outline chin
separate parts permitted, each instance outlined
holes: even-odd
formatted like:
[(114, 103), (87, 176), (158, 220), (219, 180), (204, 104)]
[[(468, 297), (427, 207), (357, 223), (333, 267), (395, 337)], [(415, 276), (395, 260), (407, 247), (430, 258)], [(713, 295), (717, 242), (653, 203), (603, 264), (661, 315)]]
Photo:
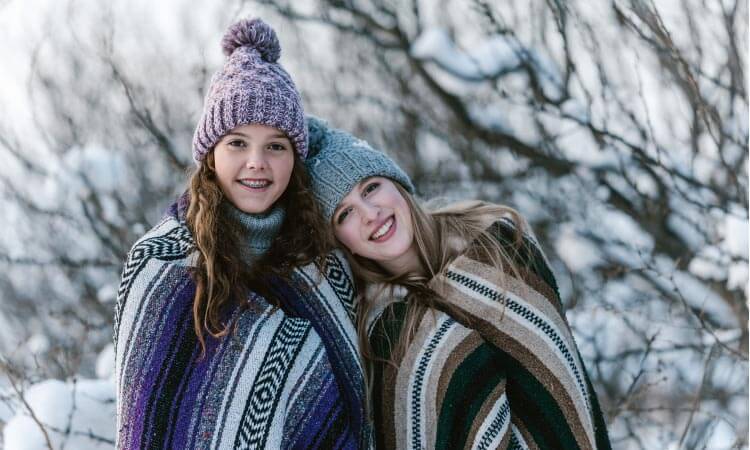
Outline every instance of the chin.
[(276, 200), (271, 201), (271, 198), (240, 198), (239, 201), (232, 201), (233, 204), (240, 210), (246, 213), (251, 214), (261, 214), (266, 212), (270, 210), (274, 205)]
[(265, 212), (270, 209), (270, 205), (261, 204), (255, 203), (249, 204), (240, 204), (239, 205), (235, 204), (236, 207), (245, 213), (250, 214), (260, 214)]
[(386, 258), (390, 260), (398, 259), (399, 258), (403, 256), (407, 253), (409, 249), (409, 245), (398, 245), (400, 246), (395, 246), (387, 252), (387, 254)]

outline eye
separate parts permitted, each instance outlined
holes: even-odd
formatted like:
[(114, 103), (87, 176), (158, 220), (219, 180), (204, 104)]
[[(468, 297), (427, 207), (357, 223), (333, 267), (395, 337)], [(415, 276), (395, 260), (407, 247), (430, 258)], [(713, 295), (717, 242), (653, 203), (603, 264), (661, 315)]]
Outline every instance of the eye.
[(268, 145), (268, 148), (273, 151), (283, 151), (287, 150), (287, 148), (284, 144), (278, 143), (272, 143)]
[(340, 212), (336, 219), (336, 224), (340, 226), (349, 214), (352, 208), (351, 207), (347, 207)]
[(247, 145), (246, 144), (243, 140), (239, 139), (234, 139), (227, 142), (227, 146), (237, 148), (243, 148)]
[(365, 187), (363, 191), (363, 196), (367, 196), (368, 194), (372, 192), (379, 187), (380, 183), (378, 182), (372, 182)]

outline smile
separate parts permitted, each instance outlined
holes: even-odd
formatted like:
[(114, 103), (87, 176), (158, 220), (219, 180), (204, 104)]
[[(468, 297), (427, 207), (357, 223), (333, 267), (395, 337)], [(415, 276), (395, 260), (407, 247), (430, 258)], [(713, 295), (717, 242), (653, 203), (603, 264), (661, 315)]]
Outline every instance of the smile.
[(237, 181), (245, 187), (252, 189), (263, 189), (271, 185), (273, 183), (269, 180), (265, 179), (241, 179)]
[(390, 216), (370, 237), (370, 240), (375, 241), (383, 241), (387, 239), (392, 235), (391, 231), (395, 229), (395, 220), (394, 216)]

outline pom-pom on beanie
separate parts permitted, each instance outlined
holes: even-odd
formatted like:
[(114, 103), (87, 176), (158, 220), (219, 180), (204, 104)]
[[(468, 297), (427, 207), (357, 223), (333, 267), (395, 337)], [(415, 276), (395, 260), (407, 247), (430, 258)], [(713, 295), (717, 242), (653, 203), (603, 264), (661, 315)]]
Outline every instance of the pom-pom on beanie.
[(305, 164), (310, 176), (313, 193), (321, 207), (325, 219), (330, 222), (339, 203), (359, 182), (368, 177), (377, 176), (388, 178), (399, 183), (410, 193), (415, 194), (414, 186), (407, 174), (390, 158), (385, 154), (372, 148), (368, 143), (355, 137), (344, 131), (329, 127), (324, 120), (308, 115), (309, 146), (310, 154)]
[(301, 97), (289, 75), (278, 62), (281, 50), (275, 31), (261, 19), (243, 19), (228, 28), (222, 40), (222, 47), (227, 59), (222, 69), (213, 74), (204, 103), (204, 108), (193, 137), (193, 158), (198, 165), (225, 134), (238, 126), (246, 124), (260, 124), (276, 128), (285, 133), (303, 160), (307, 154), (307, 130)]

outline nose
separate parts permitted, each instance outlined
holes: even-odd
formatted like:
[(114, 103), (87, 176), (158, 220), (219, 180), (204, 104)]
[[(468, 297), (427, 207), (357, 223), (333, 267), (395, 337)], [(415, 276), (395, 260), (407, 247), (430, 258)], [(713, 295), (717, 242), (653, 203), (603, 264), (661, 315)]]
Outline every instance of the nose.
[(247, 154), (247, 158), (245, 164), (246, 168), (250, 170), (265, 170), (265, 161), (264, 154), (262, 150), (255, 149), (251, 149)]
[(380, 209), (378, 206), (374, 205), (370, 202), (364, 201), (361, 206), (362, 210), (362, 217), (365, 222), (369, 223), (377, 219), (379, 215)]

